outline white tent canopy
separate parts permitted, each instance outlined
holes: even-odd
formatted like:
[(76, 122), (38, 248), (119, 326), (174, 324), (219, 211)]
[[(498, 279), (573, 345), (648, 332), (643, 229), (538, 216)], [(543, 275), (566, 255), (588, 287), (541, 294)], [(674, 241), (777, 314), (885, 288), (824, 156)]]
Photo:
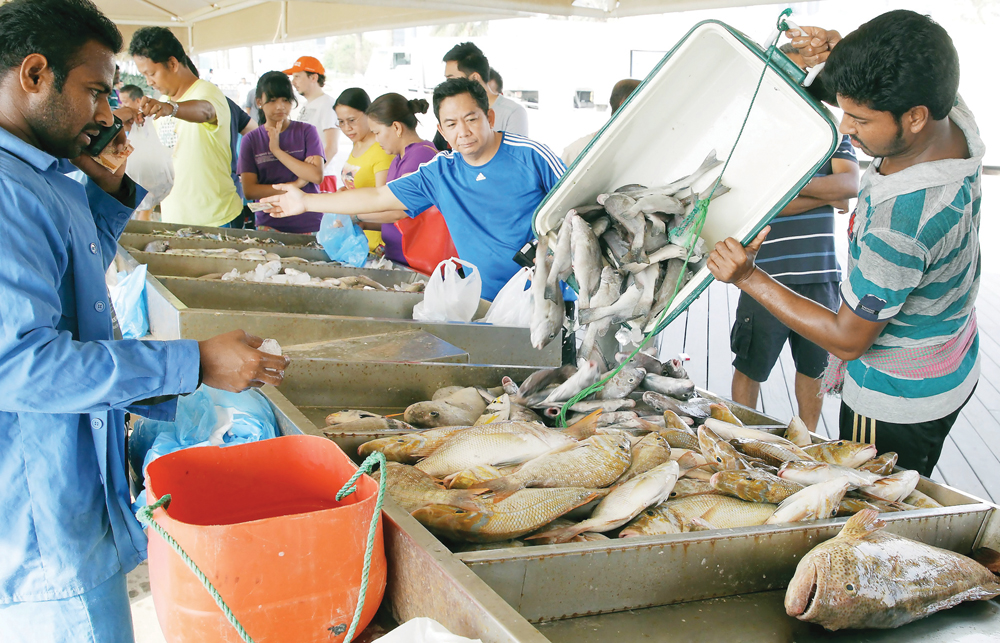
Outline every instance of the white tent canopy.
[[(535, 14), (605, 18), (710, 8), (767, 4), (773, 0), (605, 0), (366, 0), (363, 4), (325, 1), (224, 0), (95, 0), (101, 9), (119, 25), (127, 42), (135, 30), (143, 26), (163, 26), (171, 28), (192, 53), (251, 45), (414, 26), (463, 22)], [(615, 6), (609, 11), (603, 10), (610, 5)]]

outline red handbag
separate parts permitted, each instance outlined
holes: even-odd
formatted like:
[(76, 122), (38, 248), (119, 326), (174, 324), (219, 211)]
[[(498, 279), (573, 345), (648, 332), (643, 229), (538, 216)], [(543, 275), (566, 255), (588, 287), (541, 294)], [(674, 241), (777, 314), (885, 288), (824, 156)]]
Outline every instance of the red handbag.
[(398, 221), (394, 224), (402, 235), (402, 252), (409, 266), (418, 272), (429, 275), (440, 262), (446, 259), (458, 256), (443, 215), (433, 206), (414, 218), (407, 217)]

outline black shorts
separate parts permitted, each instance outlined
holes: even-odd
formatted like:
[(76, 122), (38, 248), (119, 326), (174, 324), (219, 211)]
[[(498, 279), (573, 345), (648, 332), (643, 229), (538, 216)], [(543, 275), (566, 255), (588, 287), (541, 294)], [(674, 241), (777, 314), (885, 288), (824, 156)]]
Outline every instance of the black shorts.
[[(735, 321), (731, 333), (731, 348), (736, 357), (732, 364), (738, 371), (757, 382), (766, 382), (787, 340), (790, 344), (797, 372), (814, 379), (821, 376), (827, 364), (828, 352), (822, 348), (791, 331), (754, 299), (741, 292)], [(824, 306), (833, 311), (838, 310), (840, 303), (839, 282), (787, 285), (791, 290)]]
[(917, 470), (922, 476), (930, 477), (941, 454), (943, 443), (962, 410), (975, 392), (975, 387), (972, 393), (960, 407), (948, 415), (938, 419), (907, 424), (898, 424), (874, 420), (857, 414), (845, 402), (841, 402), (839, 421), (839, 439), (861, 442), (875, 445), (879, 453), (892, 451), (898, 454), (897, 465), (902, 468)]

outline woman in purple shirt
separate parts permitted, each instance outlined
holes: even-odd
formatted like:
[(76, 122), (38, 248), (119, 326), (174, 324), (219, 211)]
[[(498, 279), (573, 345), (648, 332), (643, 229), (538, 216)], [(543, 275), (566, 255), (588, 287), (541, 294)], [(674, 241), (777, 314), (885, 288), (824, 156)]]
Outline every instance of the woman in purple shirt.
[[(416, 131), (418, 122), (415, 114), (428, 112), (428, 101), (421, 99), (408, 100), (398, 93), (387, 93), (374, 100), (366, 111), (371, 131), (384, 151), (394, 156), (387, 175), (387, 182), (416, 172), (421, 165), (431, 160), (439, 152), (432, 143), (420, 138)], [(403, 219), (395, 223), (382, 225), (382, 237), (385, 248), (385, 256), (392, 260), (428, 274), (441, 260), (458, 256), (443, 218), (435, 207), (422, 213), (411, 214), (412, 218)]]
[[(322, 143), (315, 127), (307, 123), (290, 120), (289, 116), (296, 101), (289, 78), (283, 72), (273, 71), (262, 75), (257, 85), (255, 95), (262, 126), (245, 136), (241, 144), (238, 163), (238, 169), (246, 199), (255, 200), (281, 193), (273, 184), (291, 183), (308, 193), (318, 193), (318, 185), (323, 179), (324, 156)], [(257, 228), (296, 233), (314, 233), (319, 230), (323, 214), (309, 211), (295, 217), (273, 218), (263, 211), (257, 211), (255, 217)]]

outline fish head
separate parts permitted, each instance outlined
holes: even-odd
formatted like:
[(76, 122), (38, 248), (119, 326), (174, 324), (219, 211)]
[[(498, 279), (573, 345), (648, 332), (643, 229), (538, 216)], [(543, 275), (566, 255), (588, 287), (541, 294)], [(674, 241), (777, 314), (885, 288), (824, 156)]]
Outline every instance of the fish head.
[(384, 443), (380, 450), (387, 460), (398, 462), (409, 462), (417, 459), (415, 452), (423, 447), (428, 440), (418, 434), (410, 434), (390, 437), (382, 439)]
[(778, 476), (787, 479), (805, 484), (810, 484), (821, 481), (817, 476), (822, 472), (829, 468), (828, 464), (821, 462), (798, 460), (800, 461), (790, 461), (783, 463), (778, 472)]
[(532, 314), (530, 328), (530, 339), (532, 346), (539, 350), (541, 350), (556, 338), (562, 328), (564, 315), (562, 301), (557, 304), (535, 307), (541, 310), (540, 314)]
[(622, 538), (637, 536), (654, 535), (677, 533), (682, 533), (683, 527), (681, 522), (674, 513), (661, 507), (654, 506), (644, 510), (635, 518), (624, 527), (618, 536)]
[(414, 426), (427, 427), (454, 426), (464, 424), (471, 424), (466, 417), (458, 417), (453, 407), (442, 401), (423, 401), (411, 405), (404, 411), (404, 421)]
[(737, 470), (724, 470), (713, 474), (710, 482), (714, 489), (742, 498), (757, 497), (763, 498), (769, 487), (768, 481), (757, 475), (753, 471)]
[(472, 511), (447, 505), (433, 504), (421, 508), (410, 514), (432, 532), (453, 540), (476, 540), (475, 536), (482, 531), (493, 514), (486, 511)]
[(703, 424), (698, 430), (698, 439), (702, 452), (712, 467), (718, 471), (727, 470), (736, 470), (746, 468), (741, 465), (741, 458), (732, 446), (720, 438), (716, 433)]
[(845, 440), (837, 440), (810, 446), (803, 449), (806, 453), (820, 461), (855, 468), (874, 458), (877, 453), (875, 445)]
[(835, 630), (850, 627), (860, 614), (872, 609), (874, 602), (872, 598), (866, 598), (862, 575), (866, 571), (853, 546), (835, 539), (818, 547), (804, 557), (800, 562), (786, 592), (785, 605), (787, 614), (803, 621), (821, 623), (826, 629)]

